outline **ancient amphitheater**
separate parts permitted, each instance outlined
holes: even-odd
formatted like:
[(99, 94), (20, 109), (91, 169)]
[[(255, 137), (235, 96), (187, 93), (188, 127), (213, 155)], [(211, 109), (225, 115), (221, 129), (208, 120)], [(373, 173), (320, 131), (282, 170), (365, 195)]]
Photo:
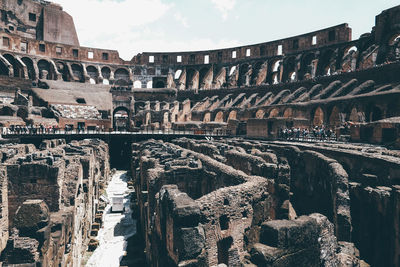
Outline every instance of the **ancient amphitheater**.
[[(375, 28), (355, 40), (351, 40), (351, 28), (344, 24), (276, 41), (227, 49), (191, 52), (157, 53), (142, 53), (125, 62), (116, 51), (80, 46), (72, 17), (56, 4), (41, 0), (3, 0), (0, 4), (1, 15), (0, 30), (0, 266), (116, 266), (90, 261), (94, 257), (113, 258), (114, 250), (100, 249), (110, 238), (121, 238), (121, 255), (115, 255), (120, 266), (244, 266), (400, 266), (400, 5), (377, 14)], [(110, 186), (126, 185), (125, 212), (111, 213)], [(110, 218), (120, 216), (110, 235), (103, 234)], [(114, 168), (126, 170), (125, 180), (116, 174)], [(127, 232), (126, 223), (134, 221), (134, 231)]]

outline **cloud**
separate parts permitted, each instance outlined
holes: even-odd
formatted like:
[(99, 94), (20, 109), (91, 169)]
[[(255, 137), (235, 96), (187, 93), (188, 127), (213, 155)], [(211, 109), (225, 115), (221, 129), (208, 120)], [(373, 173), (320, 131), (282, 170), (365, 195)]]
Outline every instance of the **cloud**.
[[(101, 0), (52, 0), (62, 5), (64, 10), (73, 17), (81, 45), (86, 46), (121, 50), (121, 54), (126, 60), (127, 51), (122, 51), (138, 39), (143, 32), (137, 30), (161, 19), (175, 5), (163, 3), (162, 0)], [(128, 57), (132, 58), (132, 51)]]
[(236, 1), (237, 0), (211, 0), (217, 10), (218, 9), (221, 13), (221, 17), (222, 15), (223, 20), (227, 20), (229, 12), (230, 11), (235, 7)]
[(183, 16), (182, 16), (180, 12), (176, 12), (174, 15), (175, 20), (181, 23), (185, 28), (189, 28), (189, 23), (188, 25), (187, 18)]
[(177, 39), (171, 36), (169, 32), (165, 30), (170, 28), (171, 19), (168, 15), (173, 11), (172, 20), (176, 20), (186, 28), (190, 27), (188, 20), (180, 11), (176, 10), (178, 6), (172, 3), (166, 3), (161, 0), (59, 0), (52, 0), (63, 6), (64, 10), (70, 14), (74, 20), (81, 46), (118, 50), (120, 57), (126, 60), (131, 60), (134, 55), (143, 52), (164, 52), (187, 51), (206, 50), (233, 47), (240, 45), (237, 40), (223, 39), (216, 39), (212, 37), (201, 38), (197, 38), (181, 36), (182, 38)]

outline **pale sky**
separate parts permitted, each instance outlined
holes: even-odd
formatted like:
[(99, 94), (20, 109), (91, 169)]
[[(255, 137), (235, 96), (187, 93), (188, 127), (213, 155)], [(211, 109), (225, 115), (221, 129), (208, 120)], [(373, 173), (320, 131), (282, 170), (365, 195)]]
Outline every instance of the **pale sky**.
[(348, 23), (353, 30), (353, 39), (358, 39), (361, 34), (370, 32), (375, 23), (375, 16), (379, 14), (384, 10), (400, 4), (399, 0), (331, 0), (327, 1), (315, 0), (247, 0), (54, 0), (52, 1), (61, 4), (74, 20), (81, 46), (118, 50), (122, 59), (129, 60), (139, 52), (165, 52), (207, 50), (247, 45), (276, 40), (301, 34), (344, 23)]

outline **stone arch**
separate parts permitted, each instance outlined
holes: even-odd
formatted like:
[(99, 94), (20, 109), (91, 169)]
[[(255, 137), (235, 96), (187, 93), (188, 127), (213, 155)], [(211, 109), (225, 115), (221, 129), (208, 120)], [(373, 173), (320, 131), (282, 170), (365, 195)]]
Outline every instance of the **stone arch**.
[(14, 77), (24, 78), (25, 77), (24, 68), (22, 64), (17, 60), (16, 59), (13, 55), (9, 54), (4, 54), (3, 57), (12, 65), (14, 72)]
[(111, 69), (108, 67), (106, 66), (101, 68), (101, 73), (103, 78), (109, 80), (111, 77)]
[(237, 112), (236, 110), (233, 110), (229, 113), (228, 118), (227, 120), (229, 121), (230, 120), (236, 120), (237, 118)]
[(383, 119), (383, 114), (382, 109), (375, 105), (372, 104), (368, 106), (366, 112), (366, 116), (369, 122), (377, 121)]
[(340, 114), (339, 108), (336, 106), (334, 106), (331, 111), (330, 113), (329, 120), (329, 125), (332, 127), (337, 127), (341, 125), (342, 123), (341, 119)]
[(83, 66), (80, 64), (74, 63), (70, 65), (72, 66), (71, 67), (73, 74), (80, 82), (84, 82), (84, 77)]
[(44, 59), (40, 59), (37, 64), (39, 71), (39, 78), (41, 79), (45, 79), (50, 80), (51, 78), (51, 69), (50, 62)]
[(128, 130), (129, 128), (129, 123), (130, 113), (129, 109), (123, 106), (121, 106), (116, 108), (115, 108), (113, 112), (113, 129), (116, 130)]
[(210, 67), (204, 67), (200, 69), (199, 74), (199, 82), (200, 84), (204, 83), (204, 79), (205, 79), (207, 74), (210, 69)]
[(353, 52), (357, 52), (358, 50), (357, 46), (353, 45), (354, 46), (350, 46), (344, 49), (344, 57), (348, 55)]
[(293, 73), (295, 77), (296, 59), (294, 56), (290, 56), (292, 57), (288, 57), (284, 62), (284, 69), (283, 76), (282, 80), (285, 81), (292, 81), (295, 79), (292, 79)]
[[(260, 62), (256, 62), (253, 66), (253, 69), (250, 83), (252, 84), (250, 85), (256, 85), (258, 77), (264, 63), (265, 62), (258, 61)], [(265, 81), (260, 81), (263, 82)]]
[(224, 115), (223, 111), (219, 111), (215, 116), (214, 121), (217, 122), (224, 122)]
[(140, 80), (136, 80), (133, 85), (134, 85), (134, 88), (142, 88), (142, 82)]
[(314, 53), (308, 53), (304, 55), (303, 56), (301, 60), (300, 69), (298, 76), (298, 80), (303, 80), (308, 73), (311, 77), (312, 76), (314, 71), (313, 68), (314, 68), (313, 63), (316, 57)]
[(250, 65), (247, 63), (245, 63), (241, 65), (240, 64), (239, 73), (238, 86), (242, 86), (246, 84), (246, 73), (248, 72)]
[(127, 82), (128, 84), (129, 82), (129, 71), (127, 69), (123, 68), (118, 68), (115, 72), (114, 74), (115, 80), (123, 80)]
[(324, 117), (325, 115), (323, 109), (321, 107), (317, 107), (312, 114), (312, 118), (313, 126), (320, 126), (324, 124)]
[(68, 67), (64, 62), (58, 61), (54, 64), (56, 64), (57, 71), (62, 75), (62, 79), (65, 81), (70, 81), (71, 79), (69, 72)]
[(335, 52), (331, 49), (326, 49), (321, 55), (318, 62), (318, 72), (317, 70), (318, 75), (330, 75), (336, 70), (331, 68), (336, 66), (332, 66), (332, 61), (334, 61)]
[(199, 73), (196, 69), (191, 68), (187, 70), (186, 88), (189, 89), (198, 89), (199, 85), (199, 83), (198, 79)]
[(269, 118), (275, 118), (279, 116), (279, 110), (276, 108), (272, 109), (269, 113)]
[(261, 109), (257, 111), (255, 115), (255, 118), (260, 119), (264, 118), (265, 114), (265, 110)]
[(203, 118), (203, 122), (210, 122), (211, 120), (211, 114), (212, 113), (209, 112), (205, 113)]
[(21, 61), (26, 65), (29, 79), (34, 80), (38, 79), (37, 78), (35, 69), (34, 64), (31, 58), (27, 57), (23, 57), (22, 56)]
[(280, 68), (282, 61), (281, 59), (276, 59), (272, 61), (271, 62), (269, 65), (269, 73), (268, 77), (267, 82), (271, 84), (276, 84), (280, 82)]
[(108, 67), (106, 66), (101, 68), (101, 74), (103, 78), (103, 84), (109, 85), (110, 83), (111, 73), (111, 69)]
[(293, 110), (292, 108), (289, 108), (285, 109), (283, 116), (285, 118), (292, 118), (293, 116)]
[(99, 69), (91, 65), (90, 65), (86, 67), (86, 70), (89, 77), (95, 81), (95, 83), (98, 83), (99, 74), (98, 70)]

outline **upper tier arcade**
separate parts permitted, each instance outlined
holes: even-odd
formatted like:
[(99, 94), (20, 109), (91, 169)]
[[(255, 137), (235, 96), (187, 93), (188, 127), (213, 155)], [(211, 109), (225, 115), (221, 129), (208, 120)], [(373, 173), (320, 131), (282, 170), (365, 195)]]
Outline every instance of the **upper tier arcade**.
[(118, 51), (85, 47), (80, 47), (72, 17), (62, 10), (59, 5), (44, 1), (22, 0), (3, 0), (0, 7), (2, 19), (0, 25), (0, 75), (34, 80), (58, 80), (97, 84), (109, 84), (126, 87), (129, 91), (133, 88), (175, 88), (179, 90), (215, 90), (223, 88), (245, 88), (315, 79), (326, 76), (372, 68), (378, 65), (400, 60), (400, 5), (386, 10), (376, 17), (376, 24), (371, 33), (363, 34), (358, 40), (351, 40), (351, 28), (344, 24), (296, 36), (264, 43), (224, 49), (191, 52), (157, 53), (146, 52), (134, 56), (131, 61), (125, 61), (119, 57)]

